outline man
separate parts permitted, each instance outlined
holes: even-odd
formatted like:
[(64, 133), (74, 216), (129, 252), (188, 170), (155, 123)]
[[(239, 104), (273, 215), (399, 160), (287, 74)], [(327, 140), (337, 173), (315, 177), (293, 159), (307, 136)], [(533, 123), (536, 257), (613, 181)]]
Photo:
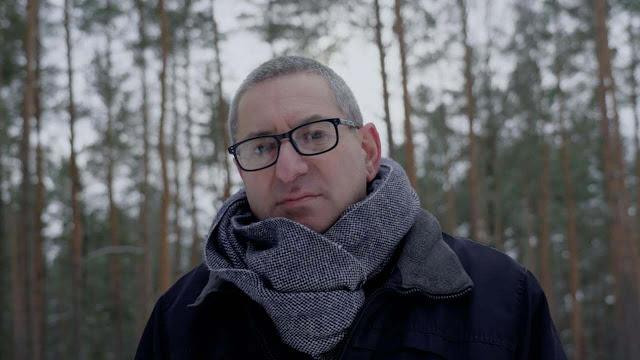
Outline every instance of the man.
[(158, 300), (139, 345), (136, 359), (551, 359), (566, 358), (556, 334), (542, 289), (531, 273), (500, 252), (466, 239), (455, 238), (441, 232), (437, 219), (419, 206), (419, 200), (401, 166), (388, 159), (381, 159), (380, 138), (373, 123), (365, 124), (352, 92), (336, 73), (315, 61), (300, 57), (280, 57), (262, 64), (243, 81), (230, 106), (229, 127), (234, 144), (229, 148), (245, 187), (224, 203), (206, 236), (205, 262), (183, 277)]

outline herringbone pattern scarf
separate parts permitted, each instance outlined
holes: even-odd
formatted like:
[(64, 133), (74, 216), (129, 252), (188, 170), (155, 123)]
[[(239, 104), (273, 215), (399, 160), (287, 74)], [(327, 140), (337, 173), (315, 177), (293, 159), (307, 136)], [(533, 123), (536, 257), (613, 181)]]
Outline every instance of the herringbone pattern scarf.
[(257, 221), (251, 212), (245, 193), (242, 189), (226, 201), (210, 228), (205, 249), (206, 265), (220, 277), (233, 283), (255, 301), (263, 306), (275, 325), (283, 342), (295, 349), (318, 358), (334, 348), (343, 338), (364, 303), (363, 284), (382, 270), (399, 242), (412, 226), (419, 211), (419, 200), (400, 165), (389, 159), (383, 159), (380, 172), (370, 185), (365, 199), (348, 207), (335, 224), (322, 235), (300, 224), (285, 218), (273, 218)]

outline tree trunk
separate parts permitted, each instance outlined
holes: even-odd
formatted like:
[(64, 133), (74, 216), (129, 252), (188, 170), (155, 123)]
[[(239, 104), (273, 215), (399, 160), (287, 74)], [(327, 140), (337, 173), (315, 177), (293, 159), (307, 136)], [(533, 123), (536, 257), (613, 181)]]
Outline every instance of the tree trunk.
[[(630, 219), (627, 210), (629, 206), (629, 198), (627, 190), (624, 184), (624, 168), (614, 81), (612, 74), (611, 61), (606, 20), (608, 7), (606, 0), (594, 0), (594, 15), (596, 42), (596, 52), (598, 63), (598, 98), (601, 114), (601, 129), (603, 156), (605, 191), (610, 214), (609, 225), (611, 260), (616, 278), (616, 304), (618, 340), (618, 347), (621, 359), (630, 359), (640, 352), (640, 344), (635, 339), (640, 322), (639, 281), (640, 277), (637, 271), (637, 247), (632, 238)], [(613, 118), (609, 118), (609, 111), (613, 112)]]
[(455, 235), (456, 231), (455, 230), (457, 226), (456, 205), (455, 193), (454, 184), (452, 180), (451, 171), (451, 164), (452, 160), (450, 156), (446, 163), (446, 170), (447, 176), (448, 188), (446, 192), (447, 203), (446, 218), (447, 219), (446, 223), (447, 227), (446, 231), (451, 235)]
[(531, 240), (534, 236), (532, 214), (530, 202), (530, 197), (528, 181), (528, 176), (526, 171), (526, 167), (522, 167), (522, 189), (523, 193), (522, 198), (522, 220), (524, 231), (524, 243), (522, 247), (524, 254), (523, 261), (525, 265), (531, 272), (536, 273), (534, 251)]
[[(198, 224), (196, 199), (195, 195), (196, 181), (196, 163), (193, 140), (194, 134), (193, 128), (194, 124), (191, 111), (192, 110), (190, 93), (191, 95), (190, 76), (190, 32), (187, 31), (184, 38), (185, 66), (184, 64), (185, 74), (184, 79), (186, 111), (185, 117), (187, 122), (187, 128), (186, 133), (190, 167), (188, 180), (191, 206), (190, 213), (192, 225), (192, 242), (190, 250), (190, 268), (197, 266), (201, 260), (198, 232), (199, 227)], [(189, 16), (189, 13), (191, 0), (186, 0), (189, 6), (185, 6), (185, 10)]]
[[(636, 223), (635, 236), (636, 245), (640, 247), (640, 137), (640, 111), (638, 108), (638, 94), (637, 89), (638, 85), (635, 75), (637, 69), (640, 62), (637, 45), (640, 40), (634, 30), (630, 21), (628, 28), (628, 33), (631, 45), (630, 85), (631, 89), (630, 98), (634, 116), (634, 140), (635, 156), (636, 200)], [(639, 265), (636, 262), (636, 267)]]
[(33, 210), (30, 195), (32, 191), (30, 164), (30, 155), (31, 151), (30, 136), (31, 120), (34, 114), (35, 96), (35, 71), (36, 29), (38, 0), (28, 0), (27, 5), (27, 25), (24, 44), (26, 59), (26, 80), (24, 90), (22, 134), (20, 143), (21, 181), (19, 226), (16, 246), (17, 266), (18, 271), (16, 275), (20, 285), (16, 289), (19, 293), (14, 297), (15, 301), (23, 301), (14, 305), (14, 311), (18, 313), (17, 317), (25, 322), (13, 324), (14, 356), (18, 358), (30, 358), (32, 354), (31, 333), (31, 311), (30, 307), (31, 269), (29, 262), (33, 235), (32, 228)]
[(159, 249), (159, 282), (157, 291), (160, 294), (167, 290), (170, 284), (171, 274), (169, 255), (168, 230), (168, 210), (170, 201), (168, 172), (167, 165), (167, 157), (165, 145), (164, 132), (166, 113), (167, 92), (166, 85), (167, 60), (169, 53), (169, 32), (167, 18), (164, 6), (164, 0), (159, 0), (159, 8), (161, 24), (162, 54), (162, 68), (160, 76), (161, 88), (161, 112), (159, 126), (159, 137), (158, 148), (161, 162), (162, 182), (163, 187), (160, 220)]
[(564, 125), (564, 96), (561, 87), (560, 78), (558, 75), (557, 92), (557, 96), (559, 103), (559, 121), (561, 128), (561, 146), (562, 168), (565, 197), (565, 205), (567, 209), (567, 233), (570, 261), (569, 265), (570, 283), (570, 288), (572, 301), (571, 318), (572, 336), (574, 348), (574, 354), (573, 359), (582, 359), (584, 356), (584, 337), (582, 321), (582, 305), (577, 296), (578, 289), (580, 288), (579, 263), (579, 254), (577, 244), (577, 230), (575, 210), (575, 202), (573, 184), (571, 177), (569, 161), (567, 131)]
[(44, 358), (44, 287), (43, 283), (45, 266), (44, 268), (43, 229), (42, 214), (44, 210), (45, 204), (43, 164), (43, 158), (41, 142), (41, 118), (42, 112), (40, 94), (41, 96), (41, 69), (40, 65), (41, 47), (39, 32), (39, 18), (36, 16), (36, 48), (35, 99), (34, 103), (35, 107), (36, 133), (37, 138), (36, 153), (36, 168), (37, 182), (35, 190), (34, 235), (34, 242), (32, 252), (33, 256), (31, 260), (32, 270), (32, 291), (31, 295), (32, 321), (32, 359), (39, 360)]
[(14, 213), (14, 207), (10, 200), (8, 207), (6, 227), (9, 241), (11, 283), (12, 305), (11, 311), (12, 331), (13, 336), (12, 341), (13, 359), (18, 360), (24, 360), (28, 359), (26, 351), (27, 334), (26, 331), (26, 319), (24, 278), (24, 271), (20, 268), (19, 253), (20, 242), (17, 236), (16, 221)]
[(73, 81), (72, 48), (71, 21), (71, 0), (65, 0), (65, 15), (64, 20), (66, 45), (67, 47), (67, 70), (69, 97), (69, 104), (68, 109), (69, 113), (70, 133), (70, 175), (72, 187), (71, 192), (71, 201), (73, 221), (73, 228), (70, 246), (72, 279), (71, 280), (72, 297), (71, 306), (71, 342), (72, 344), (71, 355), (73, 359), (81, 358), (80, 330), (82, 295), (82, 242), (83, 234), (80, 211), (79, 199), (78, 199), (80, 188), (75, 148), (75, 130), (76, 112), (74, 100)]
[(138, 25), (138, 29), (141, 45), (139, 49), (138, 58), (137, 62), (140, 69), (142, 100), (141, 108), (143, 125), (143, 147), (142, 170), (142, 178), (141, 199), (139, 207), (139, 220), (140, 246), (144, 251), (142, 263), (139, 264), (138, 271), (138, 280), (140, 292), (138, 298), (138, 302), (139, 310), (137, 318), (137, 326), (138, 334), (142, 334), (147, 318), (151, 311), (151, 302), (153, 290), (152, 281), (151, 247), (149, 235), (148, 222), (149, 177), (149, 124), (148, 101), (148, 93), (146, 76), (146, 63), (145, 52), (148, 40), (146, 33), (146, 27), (142, 0), (135, 0), (139, 18)]
[(387, 132), (387, 138), (389, 150), (389, 157), (395, 159), (396, 157), (395, 150), (395, 146), (393, 141), (391, 119), (390, 120), (389, 97), (386, 68), (386, 50), (382, 40), (382, 30), (383, 26), (380, 15), (380, 11), (379, 0), (374, 0), (374, 4), (376, 21), (375, 29), (376, 43), (379, 53), (380, 69), (383, 91), (384, 116)]
[[(570, 290), (572, 302), (571, 313), (572, 343), (574, 347), (573, 360), (583, 359), (585, 351), (584, 346), (584, 333), (582, 321), (582, 304), (577, 295), (580, 284), (579, 264), (580, 260), (577, 242), (577, 227), (575, 209), (575, 198), (570, 166), (568, 146), (568, 134), (567, 127), (565, 123), (565, 96), (562, 87), (562, 73), (564, 66), (564, 60), (559, 52), (561, 44), (556, 40), (556, 56), (554, 70), (556, 78), (556, 98), (558, 102), (558, 125), (560, 130), (561, 140), (561, 153), (562, 171), (565, 199), (565, 204), (567, 212), (567, 236), (569, 251), (569, 270)], [(560, 25), (559, 18), (560, 8), (557, 0), (554, 3), (556, 18), (556, 25)]]
[[(114, 158), (115, 147), (114, 130), (114, 117), (113, 113), (114, 91), (111, 74), (113, 68), (111, 47), (112, 43), (111, 31), (107, 28), (106, 33), (106, 51), (105, 51), (107, 78), (107, 89), (105, 98), (105, 102), (107, 118), (107, 132), (106, 136), (107, 154), (107, 181), (109, 212), (109, 222), (110, 246), (116, 250), (119, 246), (119, 210), (115, 201), (114, 180), (115, 159)], [(111, 300), (113, 309), (111, 313), (111, 319), (113, 327), (113, 331), (112, 346), (117, 358), (124, 358), (123, 339), (123, 325), (121, 304), (120, 283), (120, 268), (119, 259), (117, 253), (112, 253), (109, 258), (109, 262), (111, 286)], [(110, 1), (107, 1), (106, 6), (110, 8)]]
[(549, 164), (550, 160), (549, 147), (545, 139), (544, 133), (542, 135), (542, 163), (543, 163), (541, 180), (541, 188), (539, 204), (540, 228), (540, 238), (539, 249), (540, 253), (541, 283), (547, 299), (552, 316), (555, 309), (553, 299), (553, 283), (551, 267), (549, 231), (549, 205), (550, 195)]
[(465, 51), (465, 68), (464, 73), (465, 79), (466, 113), (469, 125), (469, 145), (470, 167), (469, 172), (470, 200), (471, 226), (471, 237), (475, 240), (481, 242), (485, 242), (484, 235), (480, 231), (481, 223), (479, 205), (477, 177), (477, 156), (476, 139), (473, 126), (474, 121), (475, 103), (473, 92), (472, 55), (472, 50), (468, 42), (467, 17), (467, 10), (465, 0), (457, 0), (461, 16), (463, 44)]
[(229, 157), (227, 153), (227, 149), (229, 146), (229, 135), (227, 127), (227, 106), (224, 99), (223, 88), (223, 80), (219, 46), (219, 33), (214, 10), (214, 1), (211, 0), (211, 16), (214, 40), (213, 42), (215, 57), (215, 63), (218, 80), (217, 84), (218, 100), (218, 120), (222, 123), (223, 143), (224, 148), (222, 150), (223, 162), (225, 170), (224, 199), (230, 198), (230, 193), (231, 183)]
[(411, 185), (416, 191), (420, 190), (417, 183), (415, 162), (414, 155), (413, 132), (411, 121), (411, 116), (412, 110), (408, 88), (408, 77), (407, 50), (402, 13), (403, 0), (395, 0), (395, 15), (396, 17), (394, 29), (398, 37), (401, 65), (403, 96), (404, 111), (405, 155), (405, 168)]
[(176, 88), (177, 76), (177, 59), (176, 52), (173, 53), (172, 71), (173, 75), (172, 80), (172, 106), (174, 122), (173, 123), (171, 151), (172, 149), (174, 190), (173, 203), (174, 214), (173, 221), (173, 226), (176, 237), (174, 246), (173, 261), (174, 280), (178, 279), (182, 272), (181, 264), (182, 254), (182, 237), (180, 215), (181, 204), (180, 197), (180, 175), (180, 158), (178, 150), (179, 133), (180, 129), (179, 125), (180, 117), (177, 107), (177, 92)]

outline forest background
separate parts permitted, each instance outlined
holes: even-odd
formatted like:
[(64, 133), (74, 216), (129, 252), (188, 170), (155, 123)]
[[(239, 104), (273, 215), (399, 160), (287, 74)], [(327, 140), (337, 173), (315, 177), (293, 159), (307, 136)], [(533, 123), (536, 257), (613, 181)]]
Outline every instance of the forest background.
[(638, 257), (640, 241), (640, 161), (638, 83), (640, 72), (640, 2), (633, 0), (455, 0), (295, 0), (74, 0), (0, 0), (0, 308), (0, 333), (1, 359), (131, 359), (154, 302), (174, 281), (202, 261), (203, 236), (222, 202), (242, 185), (227, 152), (226, 119), (228, 102), (242, 79), (254, 67), (274, 56), (293, 53), (313, 57), (333, 67), (354, 90), (366, 120), (375, 123), (382, 137), (384, 154), (402, 162), (425, 207), (438, 217), (447, 233), (469, 237), (505, 252), (534, 272), (545, 290), (558, 332), (570, 359), (633, 359), (640, 351), (640, 276)]

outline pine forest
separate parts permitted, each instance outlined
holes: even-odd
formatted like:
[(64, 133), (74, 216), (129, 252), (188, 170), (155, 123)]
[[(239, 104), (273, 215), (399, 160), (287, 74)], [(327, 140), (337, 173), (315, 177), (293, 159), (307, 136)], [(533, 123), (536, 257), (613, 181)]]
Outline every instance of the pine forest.
[(546, 293), (558, 334), (570, 359), (637, 359), (640, 351), (640, 1), (634, 0), (343, 0), (0, 0), (0, 308), (0, 359), (131, 359), (155, 301), (180, 277), (203, 261), (204, 237), (220, 205), (243, 185), (229, 153), (226, 117), (231, 98), (245, 76), (260, 63), (279, 55), (304, 55), (330, 65), (353, 88), (366, 122), (374, 122), (381, 136), (383, 155), (402, 163), (425, 208), (437, 217), (446, 233), (471, 238), (504, 252), (533, 272)]

